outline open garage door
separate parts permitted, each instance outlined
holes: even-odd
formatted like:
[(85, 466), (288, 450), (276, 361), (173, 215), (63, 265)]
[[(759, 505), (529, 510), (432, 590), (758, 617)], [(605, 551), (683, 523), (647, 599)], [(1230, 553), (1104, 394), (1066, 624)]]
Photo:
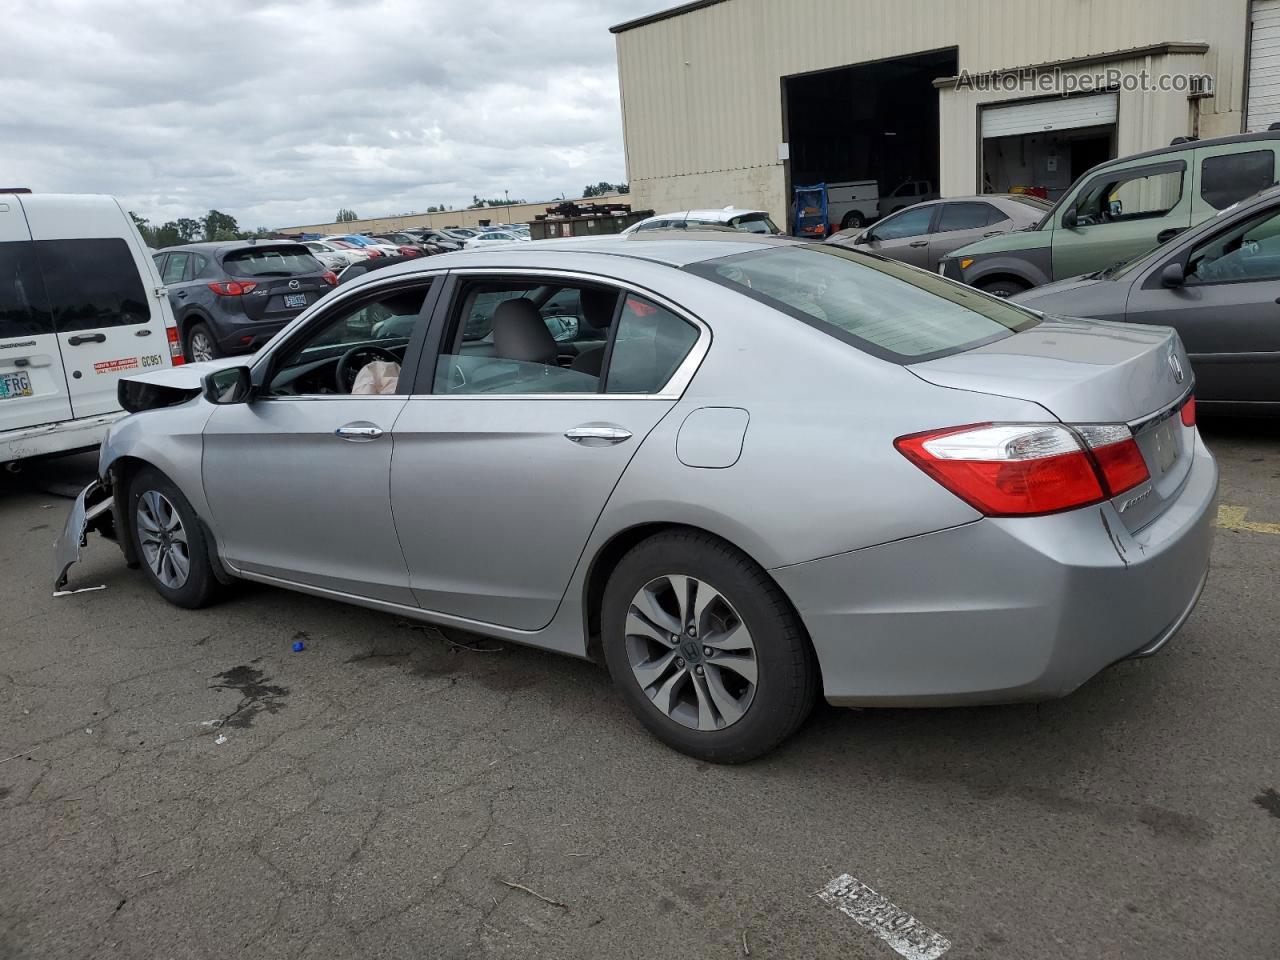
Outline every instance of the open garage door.
[(932, 85), (935, 77), (956, 75), (959, 56), (954, 48), (915, 54), (783, 78), (785, 140), (789, 143), (788, 185), (828, 184), (828, 211), (833, 229), (868, 223), (893, 209), (936, 196), (939, 171), (939, 91)]
[(1246, 131), (1251, 132), (1266, 131), (1271, 123), (1280, 122), (1280, 0), (1254, 0), (1251, 8)]
[(1095, 165), (1116, 156), (1116, 124), (1118, 116), (1118, 93), (1107, 93), (1087, 96), (1048, 99), (987, 106), (982, 109), (981, 124), (983, 143), (982, 191), (987, 192), (1027, 192), (1052, 200), (1058, 199), (1080, 174)]

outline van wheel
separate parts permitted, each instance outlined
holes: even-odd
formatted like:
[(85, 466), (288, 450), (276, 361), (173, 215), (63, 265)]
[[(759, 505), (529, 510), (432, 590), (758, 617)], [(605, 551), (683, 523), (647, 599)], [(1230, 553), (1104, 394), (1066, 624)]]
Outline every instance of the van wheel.
[(208, 605), (222, 593), (222, 585), (215, 577), (210, 559), (209, 545), (194, 509), (176, 485), (154, 468), (148, 467), (138, 472), (130, 483), (127, 504), (128, 535), (133, 537), (135, 549), (148, 578), (161, 596), (175, 605), (193, 609)]
[(843, 217), (841, 229), (856, 229), (865, 226), (865, 217), (859, 212), (855, 211), (851, 211)]
[(817, 663), (802, 624), (781, 590), (758, 565), (738, 550), (707, 534), (675, 531), (646, 540), (626, 554), (613, 572), (605, 591), (601, 618), (604, 656), (616, 688), (644, 726), (667, 745), (693, 757), (717, 763), (741, 763), (755, 758), (774, 748), (798, 728), (812, 710), (817, 688)]
[(208, 327), (203, 323), (196, 323), (191, 326), (187, 334), (187, 340), (185, 348), (186, 358), (189, 362), (196, 362), (215, 359), (222, 356)]
[(978, 284), (979, 289), (996, 297), (1007, 298), (1030, 289), (1030, 286), (1011, 279), (996, 279)]

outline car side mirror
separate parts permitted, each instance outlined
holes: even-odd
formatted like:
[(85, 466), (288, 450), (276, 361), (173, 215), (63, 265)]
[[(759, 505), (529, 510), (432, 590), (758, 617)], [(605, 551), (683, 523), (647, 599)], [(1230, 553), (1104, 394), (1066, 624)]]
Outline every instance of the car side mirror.
[(857, 238), (856, 243), (865, 244), (875, 243), (878, 239), (872, 230), (868, 230)]
[(1183, 286), (1185, 282), (1185, 272), (1181, 263), (1177, 262), (1173, 262), (1165, 265), (1161, 271), (1160, 278), (1162, 285), (1167, 288), (1177, 288)]
[(1078, 220), (1075, 208), (1068, 208), (1062, 215), (1061, 223), (1063, 228), (1073, 230), (1077, 228)]
[(207, 401), (216, 405), (226, 405), (247, 403), (253, 398), (253, 385), (249, 368), (244, 366), (237, 366), (214, 371), (206, 375), (202, 380), (203, 394)]

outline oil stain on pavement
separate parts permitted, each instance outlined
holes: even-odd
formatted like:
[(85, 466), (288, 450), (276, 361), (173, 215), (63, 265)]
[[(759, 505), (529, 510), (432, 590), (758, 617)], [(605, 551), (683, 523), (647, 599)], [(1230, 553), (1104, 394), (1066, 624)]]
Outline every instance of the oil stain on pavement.
[(286, 705), (281, 701), (290, 693), (287, 687), (271, 684), (263, 671), (249, 664), (234, 667), (213, 677), (216, 682), (210, 685), (210, 689), (221, 689), (234, 690), (240, 693), (242, 699), (235, 709), (218, 723), (219, 727), (247, 728), (252, 726), (254, 719), (261, 713), (275, 714)]

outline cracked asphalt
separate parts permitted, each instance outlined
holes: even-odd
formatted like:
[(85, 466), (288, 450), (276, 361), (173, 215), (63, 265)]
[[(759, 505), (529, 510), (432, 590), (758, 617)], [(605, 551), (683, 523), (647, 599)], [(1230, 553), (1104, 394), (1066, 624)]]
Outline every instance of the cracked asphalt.
[(614, 696), (602, 667), (532, 650), (418, 628), (392, 617), (272, 589), (248, 587), (222, 606), (192, 613), (165, 605), (107, 542), (93, 538), (71, 585), (106, 585), (98, 592), (51, 598), (51, 546), (70, 505), (63, 498), (93, 467), (87, 457), (44, 463), (0, 485), (0, 959), (23, 958), (735, 958), (843, 958), (893, 958), (893, 951), (814, 894), (838, 874), (851, 874), (951, 941), (952, 958), (1257, 958), (1280, 956), (1280, 527), (1280, 424), (1242, 421), (1204, 424), (1223, 469), (1221, 504), (1245, 508), (1250, 526), (1219, 530), (1210, 585), (1187, 627), (1159, 657), (1118, 665), (1061, 702), (990, 709), (848, 711), (825, 707), (775, 754), (745, 767), (719, 768), (680, 757), (647, 737)]

